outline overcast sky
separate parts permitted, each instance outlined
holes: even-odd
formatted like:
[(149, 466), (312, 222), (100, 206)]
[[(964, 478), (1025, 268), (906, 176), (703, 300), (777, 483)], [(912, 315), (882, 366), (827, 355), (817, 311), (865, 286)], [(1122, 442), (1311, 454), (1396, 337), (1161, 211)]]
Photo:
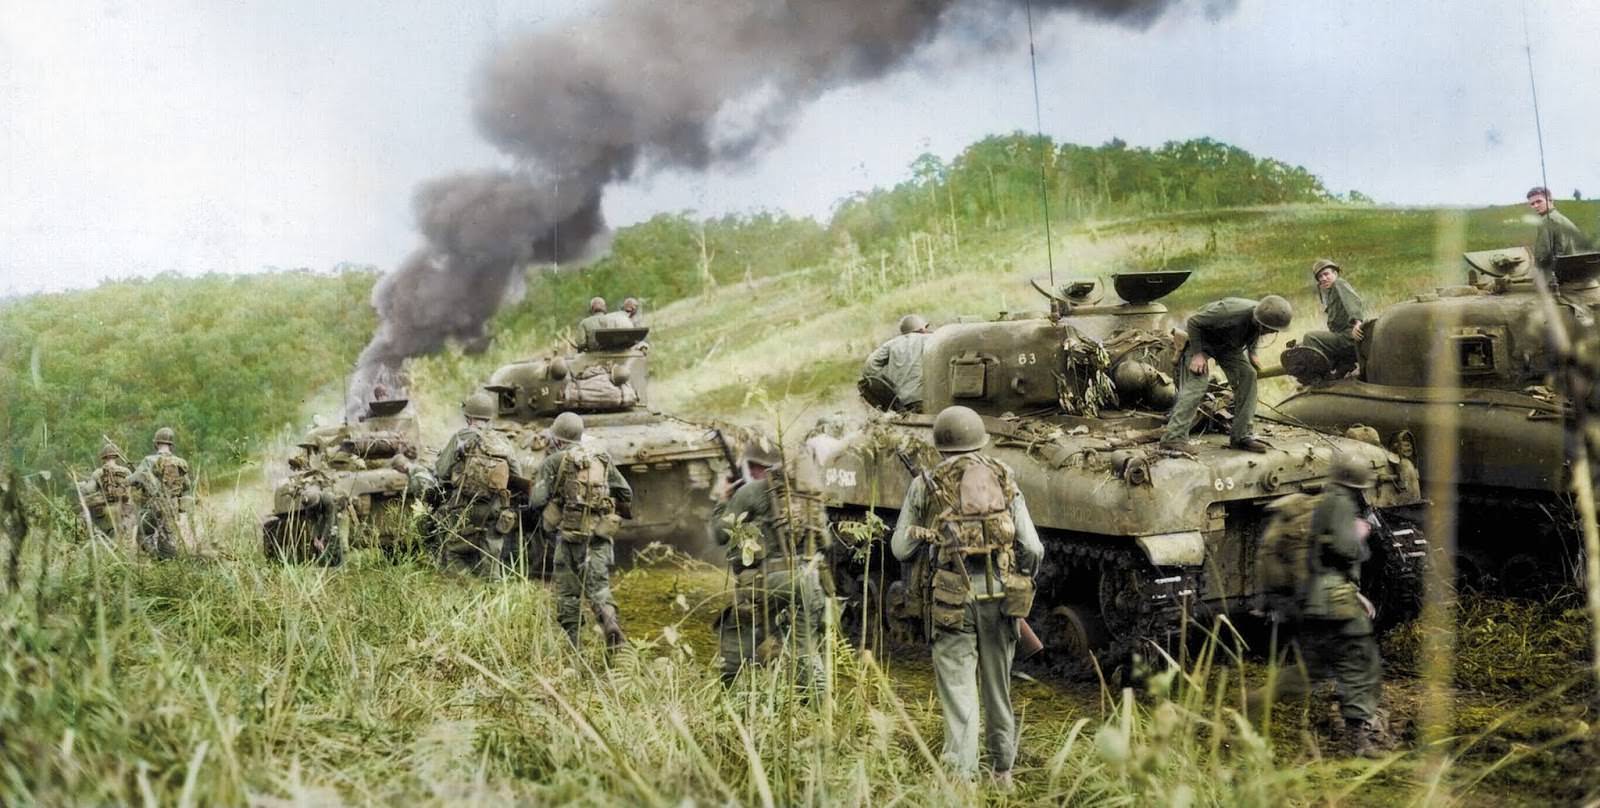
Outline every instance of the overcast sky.
[[(475, 70), (495, 41), (530, 27), (565, 25), (601, 6), (584, 0), (418, 0), (136, 1), (5, 0), (0, 20), (0, 294), (89, 286), (104, 278), (161, 272), (250, 271), (272, 266), (326, 268), (345, 261), (391, 267), (418, 243), (410, 218), (410, 193), (417, 182), (451, 171), (507, 165), (472, 129), (469, 103)], [(1474, 205), (1516, 202), (1540, 174), (1523, 41), (1523, 5), (1515, 0), (1340, 0), (1331, 3), (1240, 0), (1234, 12), (1212, 20), (1194, 2), (1141, 31), (1059, 15), (1041, 26), (1039, 44), (1044, 130), (1058, 139), (1094, 145), (1116, 136), (1138, 146), (1206, 135), (1309, 168), (1337, 192), (1357, 189), (1389, 203)], [(662, 211), (693, 209), (709, 214), (766, 207), (824, 218), (842, 195), (903, 179), (918, 153), (949, 157), (986, 134), (1034, 127), (1026, 47), (980, 57), (945, 44), (909, 71), (823, 96), (779, 146), (745, 165), (706, 176), (662, 174), (611, 192), (605, 205), (612, 224), (626, 224)], [(1527, 0), (1550, 181), (1561, 197), (1580, 187), (1600, 195), (1600, 8), (1587, 0)]]

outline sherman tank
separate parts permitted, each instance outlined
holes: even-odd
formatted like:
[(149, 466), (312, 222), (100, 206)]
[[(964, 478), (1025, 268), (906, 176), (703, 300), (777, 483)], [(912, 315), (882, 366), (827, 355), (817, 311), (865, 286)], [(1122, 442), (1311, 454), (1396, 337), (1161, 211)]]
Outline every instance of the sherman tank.
[[(1306, 385), (1278, 405), (1285, 415), (1318, 428), (1340, 429), (1357, 423), (1373, 428), (1393, 451), (1415, 460), (1424, 476), (1430, 468), (1422, 454), (1430, 444), (1429, 407), (1441, 401), (1456, 405), (1454, 479), (1458, 500), (1458, 569), (1468, 583), (1518, 590), (1529, 584), (1573, 580), (1580, 541), (1570, 500), (1570, 472), (1564, 457), (1564, 415), (1569, 405), (1546, 379), (1552, 365), (1546, 339), (1548, 319), (1533, 280), (1533, 259), (1525, 247), (1465, 253), (1465, 283), (1423, 294), (1392, 306), (1366, 325), (1357, 374), (1330, 381), (1303, 372), (1298, 377)], [(1560, 257), (1553, 273), (1557, 306), (1570, 333), (1593, 333), (1592, 318), (1600, 302), (1600, 253)], [(1430, 387), (1435, 366), (1454, 370), (1455, 389), (1435, 390)]]
[[(531, 475), (549, 449), (545, 432), (557, 415), (568, 410), (583, 415), (586, 441), (605, 448), (634, 491), (633, 518), (624, 522), (616, 539), (619, 549), (636, 549), (654, 541), (671, 544), (692, 553), (709, 557), (711, 553), (705, 527), (712, 507), (711, 489), (719, 473), (726, 472), (728, 449), (711, 430), (651, 409), (648, 404), (648, 327), (598, 329), (592, 333), (593, 349), (520, 361), (498, 368), (484, 387), (498, 398), (498, 416), (493, 426), (510, 434), (521, 455), (518, 460)], [(529, 563), (536, 566), (542, 547), (529, 547)], [(531, 524), (525, 524), (524, 535), (535, 535)]]
[(1046, 548), (1030, 623), (1044, 644), (1081, 659), (1081, 651), (1131, 650), (1146, 640), (1171, 641), (1182, 628), (1184, 616), (1220, 612), (1242, 615), (1256, 605), (1258, 546), (1276, 501), (1326, 486), (1334, 451), (1345, 451), (1374, 468), (1379, 482), (1369, 495), (1375, 528), (1366, 586), (1389, 621), (1408, 617), (1418, 606), (1427, 543), (1415, 525), (1421, 500), (1411, 460), (1370, 442), (1318, 432), (1257, 415), (1256, 432), (1272, 445), (1264, 455), (1227, 446), (1228, 394), (1215, 386), (1191, 452), (1159, 452), (1157, 438), (1174, 395), (1173, 375), (1181, 334), (1164, 326), (1168, 309), (1158, 301), (1187, 280), (1189, 272), (1139, 272), (1111, 276), (1119, 300), (1104, 303), (1100, 281), (1076, 281), (1060, 289), (1033, 283), (1050, 301), (1049, 312), (1005, 314), (991, 321), (947, 324), (931, 333), (924, 352), (924, 413), (876, 415), (855, 426), (833, 423), (808, 439), (801, 456), (830, 502), (835, 527), (835, 582), (843, 601), (863, 625), (920, 634), (899, 570), (883, 542), (914, 474), (939, 462), (930, 433), (935, 414), (945, 406), (963, 404), (981, 414), (991, 439), (987, 452), (1011, 466)]
[(354, 423), (314, 427), (298, 443), (300, 451), (288, 460), (289, 475), (274, 488), (273, 512), (261, 522), (263, 549), (269, 559), (336, 564), (342, 561), (345, 548), (378, 547), (391, 556), (408, 550), (411, 516), (407, 494), (407, 475), (391, 466), (396, 455), (415, 459), (420, 433), (418, 421), (407, 399), (383, 399), (370, 401)]

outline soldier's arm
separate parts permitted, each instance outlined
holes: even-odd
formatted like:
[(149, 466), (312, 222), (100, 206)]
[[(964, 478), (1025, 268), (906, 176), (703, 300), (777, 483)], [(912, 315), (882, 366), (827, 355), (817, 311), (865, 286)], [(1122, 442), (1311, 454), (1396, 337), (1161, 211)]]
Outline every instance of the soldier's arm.
[(183, 470), (183, 486), (180, 497), (191, 502), (194, 498), (196, 494), (196, 485), (195, 476), (189, 464), (185, 461), (181, 461)]
[(620, 501), (631, 502), (633, 497), (631, 486), (612, 460), (606, 454), (607, 483), (612, 496)]
[(1364, 302), (1351, 284), (1341, 278), (1335, 283), (1333, 290), (1349, 318), (1349, 322), (1340, 324), (1341, 328), (1347, 328), (1351, 325), (1364, 319), (1365, 315)]
[(1012, 499), (1010, 506), (1010, 514), (1015, 527), (1019, 567), (1031, 574), (1036, 574), (1043, 555), (1044, 549), (1022, 494), (1018, 492)]
[(532, 490), (529, 500), (530, 508), (540, 508), (547, 504), (551, 495), (550, 489), (553, 483), (553, 478), (560, 458), (560, 454), (549, 454), (542, 462), (535, 476)]
[(435, 478), (441, 481), (449, 479), (459, 455), (459, 433), (451, 437), (439, 455), (435, 463), (434, 472)]
[(864, 368), (864, 372), (872, 372), (880, 370), (887, 365), (890, 357), (888, 342), (885, 342), (876, 348), (869, 356), (865, 363)]
[(1355, 564), (1363, 560), (1362, 543), (1356, 531), (1355, 521), (1358, 517), (1357, 508), (1348, 496), (1337, 496), (1328, 505), (1326, 513), (1325, 540), (1328, 552), (1343, 565)]
[(718, 546), (727, 546), (732, 540), (732, 533), (730, 529), (738, 516), (749, 511), (749, 496), (743, 492), (751, 490), (751, 486), (743, 486), (726, 500), (715, 505), (712, 514), (711, 525), (712, 537)]
[(1541, 223), (1536, 233), (1533, 250), (1535, 265), (1542, 268), (1550, 266), (1553, 262), (1556, 250), (1555, 245), (1554, 230), (1547, 217)]
[(924, 479), (919, 476), (912, 480), (897, 519), (891, 539), (891, 551), (898, 560), (906, 560), (912, 557), (924, 542), (915, 529), (923, 526), (925, 520), (926, 498)]

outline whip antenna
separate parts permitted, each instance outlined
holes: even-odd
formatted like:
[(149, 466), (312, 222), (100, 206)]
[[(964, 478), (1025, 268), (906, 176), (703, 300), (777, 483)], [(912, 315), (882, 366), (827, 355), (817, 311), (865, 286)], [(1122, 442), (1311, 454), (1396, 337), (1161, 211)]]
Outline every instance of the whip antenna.
[(1527, 1), (1523, 0), (1522, 10), (1525, 38), (1525, 49), (1535, 123), (1541, 170), (1541, 185), (1548, 190), (1549, 184), (1546, 168), (1545, 152), (1542, 136), (1542, 125), (1540, 117), (1533, 62), (1531, 54), (1531, 36), (1529, 30), (1527, 7)]
[(1039, 170), (1040, 196), (1046, 236), (1047, 262), (1052, 291), (1055, 287), (1053, 260), (1053, 243), (1048, 202), (1048, 194), (1044, 155), (1045, 140), (1043, 136), (1036, 54), (1031, 0), (1025, 3), (1029, 42), (1029, 50), (1036, 118), (1036, 132), (1040, 149)]

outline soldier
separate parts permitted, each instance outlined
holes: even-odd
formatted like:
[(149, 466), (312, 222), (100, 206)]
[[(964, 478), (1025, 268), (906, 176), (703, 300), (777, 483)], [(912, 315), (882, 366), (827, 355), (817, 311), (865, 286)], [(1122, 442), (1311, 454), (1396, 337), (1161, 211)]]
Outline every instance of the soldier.
[(175, 432), (169, 427), (161, 427), (154, 435), (155, 453), (145, 457), (130, 479), (143, 495), (138, 527), (138, 542), (141, 550), (161, 558), (175, 557), (179, 544), (189, 553), (197, 550), (188, 517), (195, 504), (195, 485), (189, 464), (174, 452)]
[(622, 311), (627, 317), (632, 327), (642, 327), (642, 314), (639, 301), (635, 298), (629, 297), (624, 300), (622, 307)]
[(722, 492), (711, 516), (711, 533), (717, 544), (726, 548), (730, 572), (735, 581), (734, 604), (723, 611), (715, 623), (719, 633), (721, 675), (724, 683), (731, 683), (742, 666), (750, 661), (766, 662), (775, 657), (787, 638), (793, 642), (796, 685), (808, 689), (827, 686), (819, 645), (826, 617), (826, 599), (821, 570), (828, 538), (826, 517), (820, 497), (786, 473), (780, 445), (762, 436), (748, 444), (743, 456), (744, 480), (735, 490)]
[(1017, 735), (1009, 688), (1012, 662), (1022, 620), (1031, 608), (1035, 575), (1044, 551), (1010, 467), (979, 452), (989, 441), (983, 420), (968, 407), (952, 406), (940, 411), (933, 424), (934, 445), (944, 458), (936, 467), (912, 480), (892, 536), (891, 549), (898, 560), (911, 561), (925, 544), (929, 551), (926, 580), (916, 582), (931, 640), (937, 690), (943, 712), (945, 732), (943, 759), (965, 778), (975, 777), (978, 767), (979, 707), (987, 720), (987, 746), (997, 785), (1009, 789)]
[(623, 518), (631, 518), (632, 489), (604, 450), (583, 446), (583, 419), (575, 413), (561, 412), (549, 429), (550, 451), (537, 471), (530, 503), (532, 509), (542, 509), (542, 531), (551, 539), (558, 598), (558, 619), (573, 645), (577, 647), (583, 602), (587, 601), (603, 629), (608, 647), (615, 648), (625, 642), (609, 581), (609, 571), (615, 560), (613, 540)]
[(578, 323), (579, 336), (577, 348), (585, 351), (598, 349), (592, 336), (595, 330), (613, 327), (611, 315), (607, 311), (607, 305), (604, 298), (597, 296), (590, 299), (589, 314)]
[(1306, 666), (1282, 670), (1273, 690), (1273, 699), (1309, 692), (1310, 678), (1334, 678), (1347, 735), (1355, 754), (1367, 757), (1381, 756), (1378, 711), (1383, 663), (1373, 633), (1374, 606), (1359, 590), (1360, 566), (1370, 556), (1366, 541), (1372, 524), (1359, 513), (1364, 509), (1361, 491), (1372, 488), (1376, 476), (1371, 465), (1341, 451), (1334, 455), (1329, 485), (1320, 496), (1311, 517), (1308, 559), (1309, 576), (1300, 605), (1295, 644)]
[(131, 470), (125, 465), (126, 459), (114, 443), (107, 441), (98, 453), (101, 464), (89, 477), (79, 484), (79, 493), (85, 507), (91, 514), (91, 529), (114, 544), (133, 550), (137, 545), (138, 514), (132, 494)]
[[(438, 558), (439, 567), (487, 578), (499, 564), (504, 543), (515, 536), (520, 519), (513, 505), (514, 489), (526, 492), (528, 481), (516, 457), (514, 447), (505, 435), (488, 427), (498, 408), (494, 395), (480, 390), (462, 403), (466, 425), (451, 437), (436, 461), (433, 477), (445, 492), (434, 517), (435, 525), (441, 534)], [(414, 483), (420, 478), (410, 475)]]
[(899, 322), (899, 335), (880, 345), (866, 360), (858, 386), (863, 398), (879, 409), (913, 412), (921, 412), (923, 394), (922, 371), (922, 358), (926, 341), (930, 331), (927, 320), (919, 315), (907, 313)]
[[(347, 503), (337, 490), (322, 458), (322, 445), (310, 438), (299, 444), (303, 452), (289, 458), (290, 477), (282, 483), (274, 493), (274, 499), (282, 504), (278, 507), (293, 506), (282, 516), (273, 518), (289, 520), (290, 524), (278, 524), (275, 537), (272, 531), (264, 531), (264, 551), (269, 559), (287, 558), (294, 561), (310, 559), (327, 566), (338, 566), (344, 559), (344, 543), (339, 529), (340, 515)], [(308, 540), (310, 546), (297, 546), (288, 543), (301, 536)]]
[(1327, 315), (1327, 330), (1307, 333), (1297, 346), (1292, 345), (1284, 351), (1282, 361), (1290, 374), (1303, 381), (1343, 376), (1354, 370), (1359, 360), (1358, 343), (1364, 338), (1362, 320), (1365, 315), (1364, 304), (1360, 296), (1343, 276), (1341, 265), (1322, 257), (1313, 264), (1312, 273), (1318, 296)]
[(1260, 453), (1268, 451), (1270, 445), (1250, 432), (1257, 401), (1256, 378), (1260, 363), (1255, 351), (1261, 334), (1285, 330), (1292, 320), (1292, 310), (1288, 300), (1276, 295), (1267, 295), (1259, 302), (1244, 298), (1230, 297), (1207, 304), (1188, 319), (1188, 339), (1179, 360), (1179, 380), (1177, 396), (1160, 443), (1161, 450), (1183, 451), (1209, 384), (1209, 360), (1215, 358), (1234, 390), (1230, 445), (1235, 448)]
[(1552, 279), (1556, 257), (1589, 250), (1590, 245), (1588, 239), (1569, 218), (1555, 209), (1550, 192), (1542, 186), (1537, 186), (1527, 191), (1528, 204), (1540, 218), (1533, 248), (1535, 267)]

